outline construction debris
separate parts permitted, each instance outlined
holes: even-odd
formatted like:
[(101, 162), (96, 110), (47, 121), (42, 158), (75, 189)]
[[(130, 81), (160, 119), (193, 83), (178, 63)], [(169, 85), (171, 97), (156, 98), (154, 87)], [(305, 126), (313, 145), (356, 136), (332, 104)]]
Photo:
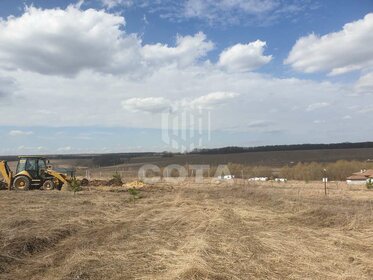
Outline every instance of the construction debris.
[(123, 184), (123, 187), (130, 188), (142, 188), (146, 186), (146, 184), (144, 182), (140, 181), (131, 181), (133, 182), (129, 182), (125, 184)]

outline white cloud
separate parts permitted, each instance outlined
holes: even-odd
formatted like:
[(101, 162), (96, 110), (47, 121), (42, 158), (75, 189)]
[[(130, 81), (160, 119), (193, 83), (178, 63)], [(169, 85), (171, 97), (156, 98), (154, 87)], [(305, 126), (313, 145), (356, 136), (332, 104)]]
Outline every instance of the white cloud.
[(286, 1), (276, 0), (187, 0), (175, 1), (171, 0), (155, 1), (138, 0), (137, 5), (152, 7), (153, 10), (159, 13), (161, 17), (176, 21), (195, 19), (205, 22), (211, 25), (247, 25), (253, 24), (266, 25), (275, 22), (280, 18), (293, 19), (303, 11), (311, 8), (315, 8), (315, 4), (307, 1), (298, 1), (290, 0)]
[(171, 109), (171, 105), (170, 101), (162, 97), (148, 97), (146, 98), (133, 98), (122, 101), (122, 104), (123, 108), (134, 112), (160, 113)]
[[(167, 17), (184, 18), (188, 19), (191, 18), (195, 18), (206, 21), (210, 24), (235, 25), (242, 23), (244, 24), (261, 21), (260, 23), (270, 22), (275, 20), (279, 16), (285, 12), (289, 15), (298, 13), (300, 11), (293, 8), (292, 10), (284, 10), (290, 3), (283, 4), (277, 0), (198, 0), (186, 0), (181, 6), (181, 8), (172, 10), (168, 12)], [(296, 6), (302, 9), (300, 6), (294, 3), (290, 6)]]
[(210, 20), (215, 20), (221, 12), (233, 12), (239, 10), (245, 13), (253, 15), (254, 14), (260, 14), (271, 11), (278, 6), (278, 2), (273, 0), (264, 0), (260, 1), (256, 0), (232, 0), (228, 1), (224, 0), (187, 0), (185, 3), (185, 10), (184, 12), (186, 17), (206, 18)]
[(33, 131), (29, 131), (15, 130), (11, 130), (9, 133), (10, 136), (28, 136), (33, 134)]
[(70, 5), (66, 10), (58, 9), (41, 9), (29, 6), (21, 17), (11, 17), (0, 21), (0, 63), (8, 69), (18, 69), (35, 72), (45, 75), (61, 75), (72, 77), (85, 70), (92, 70), (97, 72), (115, 74), (126, 74), (130, 76), (142, 76), (154, 67), (163, 66), (169, 64), (177, 64), (183, 66), (196, 62), (207, 54), (214, 46), (212, 42), (207, 40), (205, 35), (201, 31), (193, 36), (177, 36), (176, 47), (160, 44), (142, 46), (141, 38), (134, 34), (127, 34), (122, 30), (125, 25), (125, 19), (121, 16), (93, 9), (81, 10), (76, 6)]
[[(54, 68), (52, 72), (42, 71), (32, 63), (25, 64), (16, 57), (20, 49), (31, 54), (35, 48), (35, 61), (49, 62), (49, 54), (44, 45), (35, 44), (46, 29), (37, 25), (22, 25), (20, 33), (15, 32), (13, 36), (20, 36), (24, 44), (16, 51), (8, 50), (0, 39), (0, 53), (4, 55), (6, 50), (10, 52), (9, 56), (2, 56), (0, 62), (8, 61), (7, 65), (0, 63), (0, 77), (10, 77), (17, 87), (11, 98), (4, 99), (8, 104), (4, 105), (0, 103), (0, 125), (18, 127), (27, 115), (27, 121), (30, 126), (42, 126), (49, 125), (57, 127), (98, 127), (161, 128), (159, 112), (173, 109), (179, 105), (184, 109), (193, 110), (191, 105), (196, 104), (211, 110), (211, 125), (213, 130), (228, 128), (235, 125), (234, 133), (251, 131), (244, 138), (252, 143), (285, 142), (319, 142), (332, 140), (329, 135), (348, 140), (353, 136), (370, 138), (369, 130), (362, 131), (358, 129), (360, 121), (354, 117), (358, 109), (369, 110), (365, 106), (371, 103), (370, 95), (362, 95), (358, 98), (348, 95), (355, 90), (354, 85), (334, 82), (323, 82), (292, 78), (277, 78), (270, 75), (244, 71), (227, 71), (218, 63), (202, 62), (212, 44), (202, 33), (188, 36), (179, 36), (174, 46), (155, 44), (145, 48), (137, 35), (128, 35), (122, 31), (123, 25), (117, 26), (112, 17), (118, 17), (120, 22), (124, 22), (124, 18), (92, 10), (80, 11), (74, 8), (63, 10), (40, 10), (12, 19), (16, 21), (23, 17), (32, 17), (32, 21), (38, 22), (38, 16), (54, 14), (49, 25), (58, 24), (61, 20), (56, 15), (66, 16), (73, 21), (75, 19), (66, 14), (75, 13), (79, 19), (83, 13), (98, 14), (95, 21), (87, 19), (87, 25), (92, 26), (93, 37), (92, 44), (102, 44), (103, 49), (109, 48), (108, 60), (97, 65), (83, 64), (79, 63), (69, 70), (58, 64), (47, 66)], [(68, 39), (71, 33), (84, 27), (73, 25), (67, 32), (57, 30), (55, 35), (61, 40), (74, 43), (79, 38)], [(268, 130), (249, 128), (256, 125), (266, 126), (265, 123), (250, 123), (250, 120), (276, 120), (276, 125), (266, 127)], [(319, 110), (313, 114), (303, 114), (306, 109), (316, 110), (321, 105), (311, 105), (316, 103), (333, 104), (326, 110)], [(286, 131), (271, 138), (259, 134), (267, 132), (285, 131), (281, 124), (286, 124)], [(317, 126), (316, 133), (312, 133), (315, 119), (328, 120), (325, 125)], [(339, 125), (342, 118), (349, 113), (353, 118), (347, 124)], [(63, 141), (55, 145), (62, 147), (70, 144), (76, 152), (75, 144)], [(59, 60), (63, 61), (66, 54), (68, 61), (72, 51), (60, 54)], [(373, 121), (372, 114), (364, 114), (364, 122)], [(39, 137), (33, 137), (35, 142), (29, 145), (37, 147), (41, 141)], [(29, 30), (29, 39), (24, 39), (23, 28)], [(19, 71), (13, 71), (5, 67), (11, 63)], [(123, 63), (122, 56), (128, 55), (129, 64)], [(362, 84), (370, 80), (370, 76), (361, 79)], [(139, 73), (135, 79), (129, 75), (133, 72)], [(127, 46), (122, 42), (129, 39)], [(218, 106), (227, 102), (228, 106)], [(84, 35), (80, 40), (86, 42)], [(96, 39), (95, 31), (100, 34)], [(0, 28), (0, 34), (6, 31)], [(116, 75), (105, 75), (110, 72)]]
[(226, 103), (240, 95), (238, 93), (230, 92), (213, 92), (206, 95), (201, 96), (197, 98), (190, 100), (190, 98), (184, 98), (172, 101), (168, 99), (161, 97), (132, 98), (122, 101), (122, 107), (126, 110), (134, 112), (144, 112), (156, 114), (157, 113), (168, 112), (178, 110), (192, 110), (198, 108), (213, 109), (222, 104)]
[(65, 10), (57, 9), (40, 9), (29, 6), (21, 17), (11, 17), (0, 21), (0, 60), (5, 67), (37, 72), (48, 75), (52, 74), (73, 75), (85, 69), (93, 69), (104, 72), (123, 71), (128, 70), (134, 64), (137, 54), (138, 39), (134, 36), (125, 35), (119, 28), (125, 25), (125, 21), (123, 17), (91, 9), (83, 11), (74, 6), (70, 6)]
[(101, 0), (102, 5), (107, 8), (110, 9), (111, 9), (118, 6), (127, 7), (129, 7), (133, 5), (133, 1), (131, 0)]
[(306, 111), (313, 111), (324, 108), (330, 106), (330, 104), (326, 102), (320, 102), (318, 103), (314, 103), (309, 105), (306, 109)]
[(272, 60), (272, 56), (267, 56), (263, 55), (264, 49), (267, 43), (262, 41), (258, 40), (247, 44), (237, 44), (223, 51), (220, 55), (218, 64), (223, 67), (231, 71), (250, 71), (260, 67), (266, 64)]
[(214, 44), (206, 39), (206, 34), (200, 32), (192, 36), (182, 36), (178, 35), (176, 41), (176, 47), (171, 47), (159, 43), (152, 45), (146, 45), (143, 47), (141, 52), (145, 61), (152, 65), (164, 65), (169, 64), (176, 63), (180, 66), (186, 66), (192, 64), (197, 60), (207, 55), (208, 52), (214, 48)]
[(56, 150), (59, 152), (69, 152), (73, 150), (71, 146), (64, 146), (66, 147), (61, 147)]
[[(286, 123), (291, 127), (306, 120), (302, 110), (290, 111), (291, 107), (305, 108), (316, 101), (336, 104), (334, 99), (340, 100), (332, 109), (342, 116), (350, 112), (345, 112), (344, 106), (353, 105), (360, 107), (369, 100), (357, 99), (346, 99), (345, 94), (349, 93), (350, 89), (337, 84), (325, 83), (294, 79), (277, 79), (272, 77), (251, 72), (243, 72), (233, 73), (222, 71), (211, 65), (181, 67), (163, 67), (156, 70), (152, 75), (137, 79), (127, 79), (123, 76), (111, 75), (101, 75), (97, 73), (84, 72), (74, 78), (68, 79), (62, 77), (42, 75), (36, 73), (20, 71), (14, 74), (18, 84), (17, 99), (12, 101), (8, 106), (2, 106), (0, 112), (0, 125), (17, 125), (24, 120), (24, 116), (28, 115), (28, 125), (33, 126), (45, 125), (45, 114), (38, 114), (34, 112), (53, 106), (54, 114), (48, 115), (48, 122), (54, 126), (99, 126), (140, 127), (159, 128), (161, 123), (156, 113), (176, 107), (181, 106), (187, 110), (189, 105), (195, 104), (214, 109), (212, 126), (223, 127), (231, 127), (233, 123), (245, 128), (249, 120), (262, 119), (272, 119)], [(15, 111), (22, 111), (22, 114), (14, 114)], [(217, 106), (226, 102), (228, 106)], [(323, 113), (328, 110), (319, 110)]]
[(43, 146), (35, 146), (37, 147), (29, 146), (22, 145), (18, 147), (17, 150), (21, 152), (27, 152), (28, 154), (41, 152), (42, 151), (47, 151), (47, 148)]
[(163, 18), (178, 22), (185, 20), (196, 19), (211, 25), (236, 25), (240, 24), (247, 25), (249, 24), (264, 25), (272, 24), (280, 19), (284, 19), (294, 20), (304, 11), (311, 9), (316, 9), (321, 5), (309, 1), (289, 0), (285, 1), (279, 0), (177, 0), (159, 0), (155, 1), (147, 0), (100, 0), (102, 5), (109, 10), (115, 8), (127, 10), (133, 8), (146, 8), (148, 13), (155, 13)]
[(259, 128), (268, 127), (274, 125), (274, 122), (273, 121), (263, 120), (253, 120), (255, 121), (250, 121), (247, 125), (247, 127), (252, 128)]
[(370, 113), (369, 114), (373, 112), (373, 106), (371, 105), (367, 105), (369, 106), (363, 106), (355, 111), (357, 111), (357, 113), (362, 114), (366, 114)]
[(341, 31), (327, 34), (320, 37), (314, 34), (309, 35), (305, 37), (300, 37), (292, 49), (284, 63), (290, 65), (296, 70), (308, 73), (323, 72), (329, 72), (330, 75), (337, 75), (357, 70), (368, 68), (373, 66), (373, 13), (370, 13), (360, 20), (346, 24)]
[(193, 100), (193, 101), (189, 103), (193, 106), (205, 108), (212, 108), (218, 106), (227, 102), (230, 100), (235, 98), (239, 96), (239, 94), (234, 92), (212, 92), (212, 93), (199, 97)]
[(373, 72), (371, 72), (360, 77), (358, 81), (356, 82), (355, 87), (355, 92), (361, 94), (373, 94)]

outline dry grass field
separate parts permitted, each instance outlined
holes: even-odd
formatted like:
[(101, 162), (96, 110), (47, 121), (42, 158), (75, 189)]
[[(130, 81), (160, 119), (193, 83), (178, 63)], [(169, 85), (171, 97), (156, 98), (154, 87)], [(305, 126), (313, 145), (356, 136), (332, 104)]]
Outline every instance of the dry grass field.
[(328, 197), (324, 197), (322, 183), (289, 182), (285, 184), (266, 183), (253, 185), (237, 181), (233, 184), (198, 184), (190, 182), (177, 185), (158, 184), (141, 190), (139, 199), (133, 200), (130, 194), (120, 187), (92, 187), (74, 195), (70, 192), (53, 192), (37, 191), (19, 192), (0, 191), (1, 220), (0, 231), (0, 279), (373, 279), (373, 191), (358, 187), (349, 188), (342, 183), (331, 183)]

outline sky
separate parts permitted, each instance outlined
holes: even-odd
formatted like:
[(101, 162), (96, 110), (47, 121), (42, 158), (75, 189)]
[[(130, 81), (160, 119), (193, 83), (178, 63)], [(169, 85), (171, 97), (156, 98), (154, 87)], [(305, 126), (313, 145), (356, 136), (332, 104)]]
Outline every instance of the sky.
[(335, 0), (322, 1), (300, 0), (153, 0), (87, 0), (83, 1), (41, 0), (26, 1), (0, 0), (0, 155), (31, 154), (56, 154), (162, 151), (177, 151), (228, 146), (251, 146), (283, 144), (354, 142), (371, 141), (373, 135), (369, 125), (373, 122), (373, 0)]

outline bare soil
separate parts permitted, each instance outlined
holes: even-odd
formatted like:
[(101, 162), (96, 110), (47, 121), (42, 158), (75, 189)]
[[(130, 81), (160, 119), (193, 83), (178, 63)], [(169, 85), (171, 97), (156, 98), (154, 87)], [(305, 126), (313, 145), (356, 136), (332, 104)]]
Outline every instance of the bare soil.
[(343, 184), (330, 184), (329, 194), (325, 198), (322, 184), (316, 183), (257, 184), (251, 185), (236, 181), (232, 184), (198, 184), (190, 182), (176, 185), (162, 184), (141, 189), (137, 200), (120, 187), (90, 187), (79, 193), (51, 191), (30, 191), (26, 192), (0, 191), (0, 279), (315, 279), (373, 279), (373, 191), (358, 187), (349, 188)]

